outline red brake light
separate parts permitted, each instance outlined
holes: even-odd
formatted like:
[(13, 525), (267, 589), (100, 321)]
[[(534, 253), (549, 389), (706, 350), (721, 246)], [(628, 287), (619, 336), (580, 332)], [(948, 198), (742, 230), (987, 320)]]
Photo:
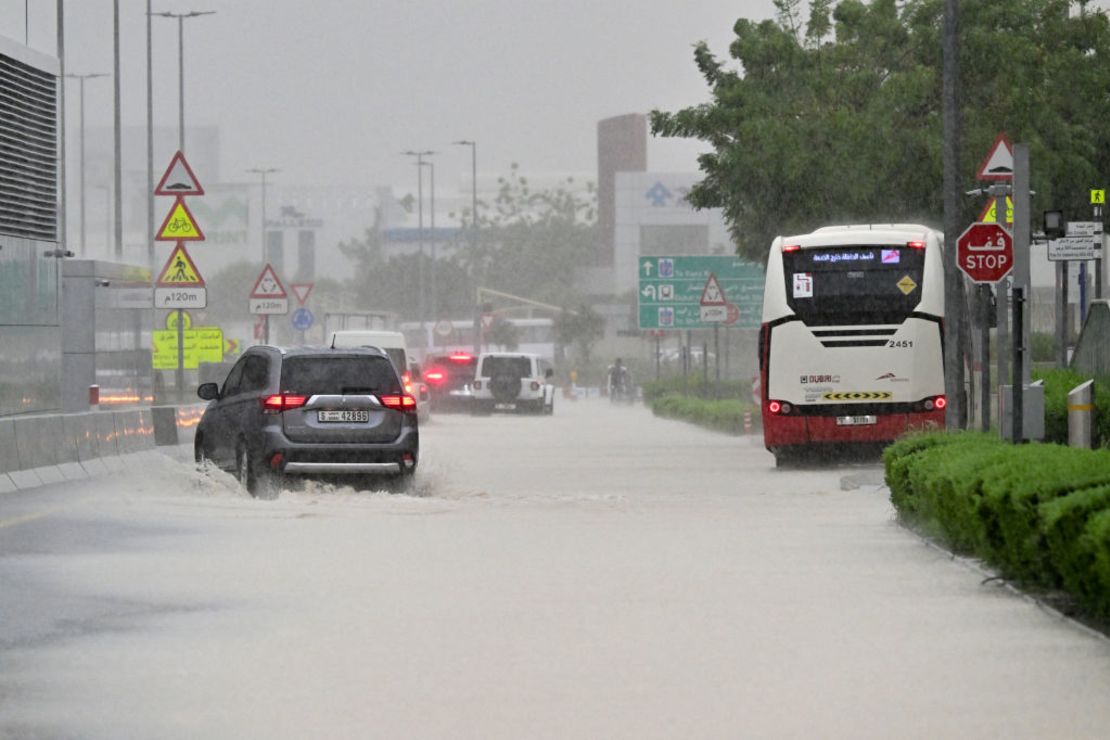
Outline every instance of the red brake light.
[(800, 245), (794, 244), (792, 245), (785, 245), (781, 248), (783, 252), (795, 252), (800, 250)]
[(776, 414), (780, 413), (782, 407), (780, 402), (776, 401), (770, 401), (768, 405), (768, 409), (771, 413)]
[(947, 404), (945, 396), (937, 396), (934, 403), (936, 409), (944, 409)]
[(406, 393), (397, 395), (385, 395), (378, 397), (381, 404), (387, 408), (404, 411), (411, 411), (415, 410), (416, 404), (416, 400), (413, 396)]
[(454, 362), (463, 363), (470, 362), (473, 358), (473, 356), (465, 353), (457, 353), (449, 356), (449, 359)]
[(445, 372), (437, 368), (428, 370), (424, 375), (426, 380), (432, 383), (440, 383), (447, 379)]
[(926, 245), (924, 241), (911, 241), (907, 242), (906, 246), (913, 249), (925, 249)]
[(264, 410), (276, 413), (305, 406), (308, 397), (303, 395), (281, 394), (269, 395), (263, 399), (263, 404)]

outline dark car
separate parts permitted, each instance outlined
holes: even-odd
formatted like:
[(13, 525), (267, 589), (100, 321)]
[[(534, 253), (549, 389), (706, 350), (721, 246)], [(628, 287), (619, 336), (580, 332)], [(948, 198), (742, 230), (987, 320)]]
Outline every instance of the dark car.
[(407, 393), (389, 357), (376, 348), (282, 348), (258, 345), (247, 350), (230, 371), (221, 389), (216, 383), (201, 384), (198, 396), (210, 401), (196, 430), (194, 447), (197, 463), (208, 461), (235, 474), (245, 488), (255, 496), (275, 495), (283, 477), (301, 476), (344, 479), (365, 488), (387, 480), (403, 487), (411, 480), (418, 463), (419, 439), (415, 399)]
[(431, 407), (436, 410), (469, 410), (473, 396), (472, 386), (478, 359), (465, 351), (444, 355), (431, 356), (426, 360), (423, 378), (430, 392)]

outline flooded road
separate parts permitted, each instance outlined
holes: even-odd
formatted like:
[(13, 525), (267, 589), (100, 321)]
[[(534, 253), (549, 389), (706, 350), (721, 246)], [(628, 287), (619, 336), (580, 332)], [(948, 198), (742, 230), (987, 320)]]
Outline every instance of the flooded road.
[(300, 737), (1104, 737), (1110, 716), (1110, 644), (994, 584), (897, 526), (885, 492), (874, 485), (842, 492), (841, 478), (867, 468), (778, 471), (757, 438), (739, 439), (652, 417), (646, 409), (561, 402), (554, 417), (439, 416), (422, 428), (422, 458), (416, 495), (367, 494), (314, 486), (268, 502), (249, 499), (224, 475), (165, 458), (113, 477), (0, 497), (0, 737), (87, 738)]

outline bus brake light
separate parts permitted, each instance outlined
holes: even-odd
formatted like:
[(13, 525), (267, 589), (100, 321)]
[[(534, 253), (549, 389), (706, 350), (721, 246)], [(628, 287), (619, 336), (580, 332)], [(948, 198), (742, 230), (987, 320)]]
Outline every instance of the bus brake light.
[(782, 252), (795, 252), (800, 250), (800, 245), (793, 244), (791, 245), (786, 245), (782, 247)]
[(925, 241), (909, 241), (906, 246), (913, 249), (919, 249), (917, 250), (925, 249)]

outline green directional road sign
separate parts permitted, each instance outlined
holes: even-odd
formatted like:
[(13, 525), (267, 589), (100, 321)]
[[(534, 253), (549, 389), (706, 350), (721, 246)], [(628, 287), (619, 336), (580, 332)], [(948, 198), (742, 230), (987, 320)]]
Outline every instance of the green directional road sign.
[[(639, 284), (639, 328), (644, 329), (704, 329), (716, 326), (739, 328), (758, 328), (761, 320), (764, 280), (763, 267), (734, 256), (676, 256), (672, 257), (641, 257), (638, 264)], [(716, 286), (709, 284), (711, 275), (716, 278)]]

